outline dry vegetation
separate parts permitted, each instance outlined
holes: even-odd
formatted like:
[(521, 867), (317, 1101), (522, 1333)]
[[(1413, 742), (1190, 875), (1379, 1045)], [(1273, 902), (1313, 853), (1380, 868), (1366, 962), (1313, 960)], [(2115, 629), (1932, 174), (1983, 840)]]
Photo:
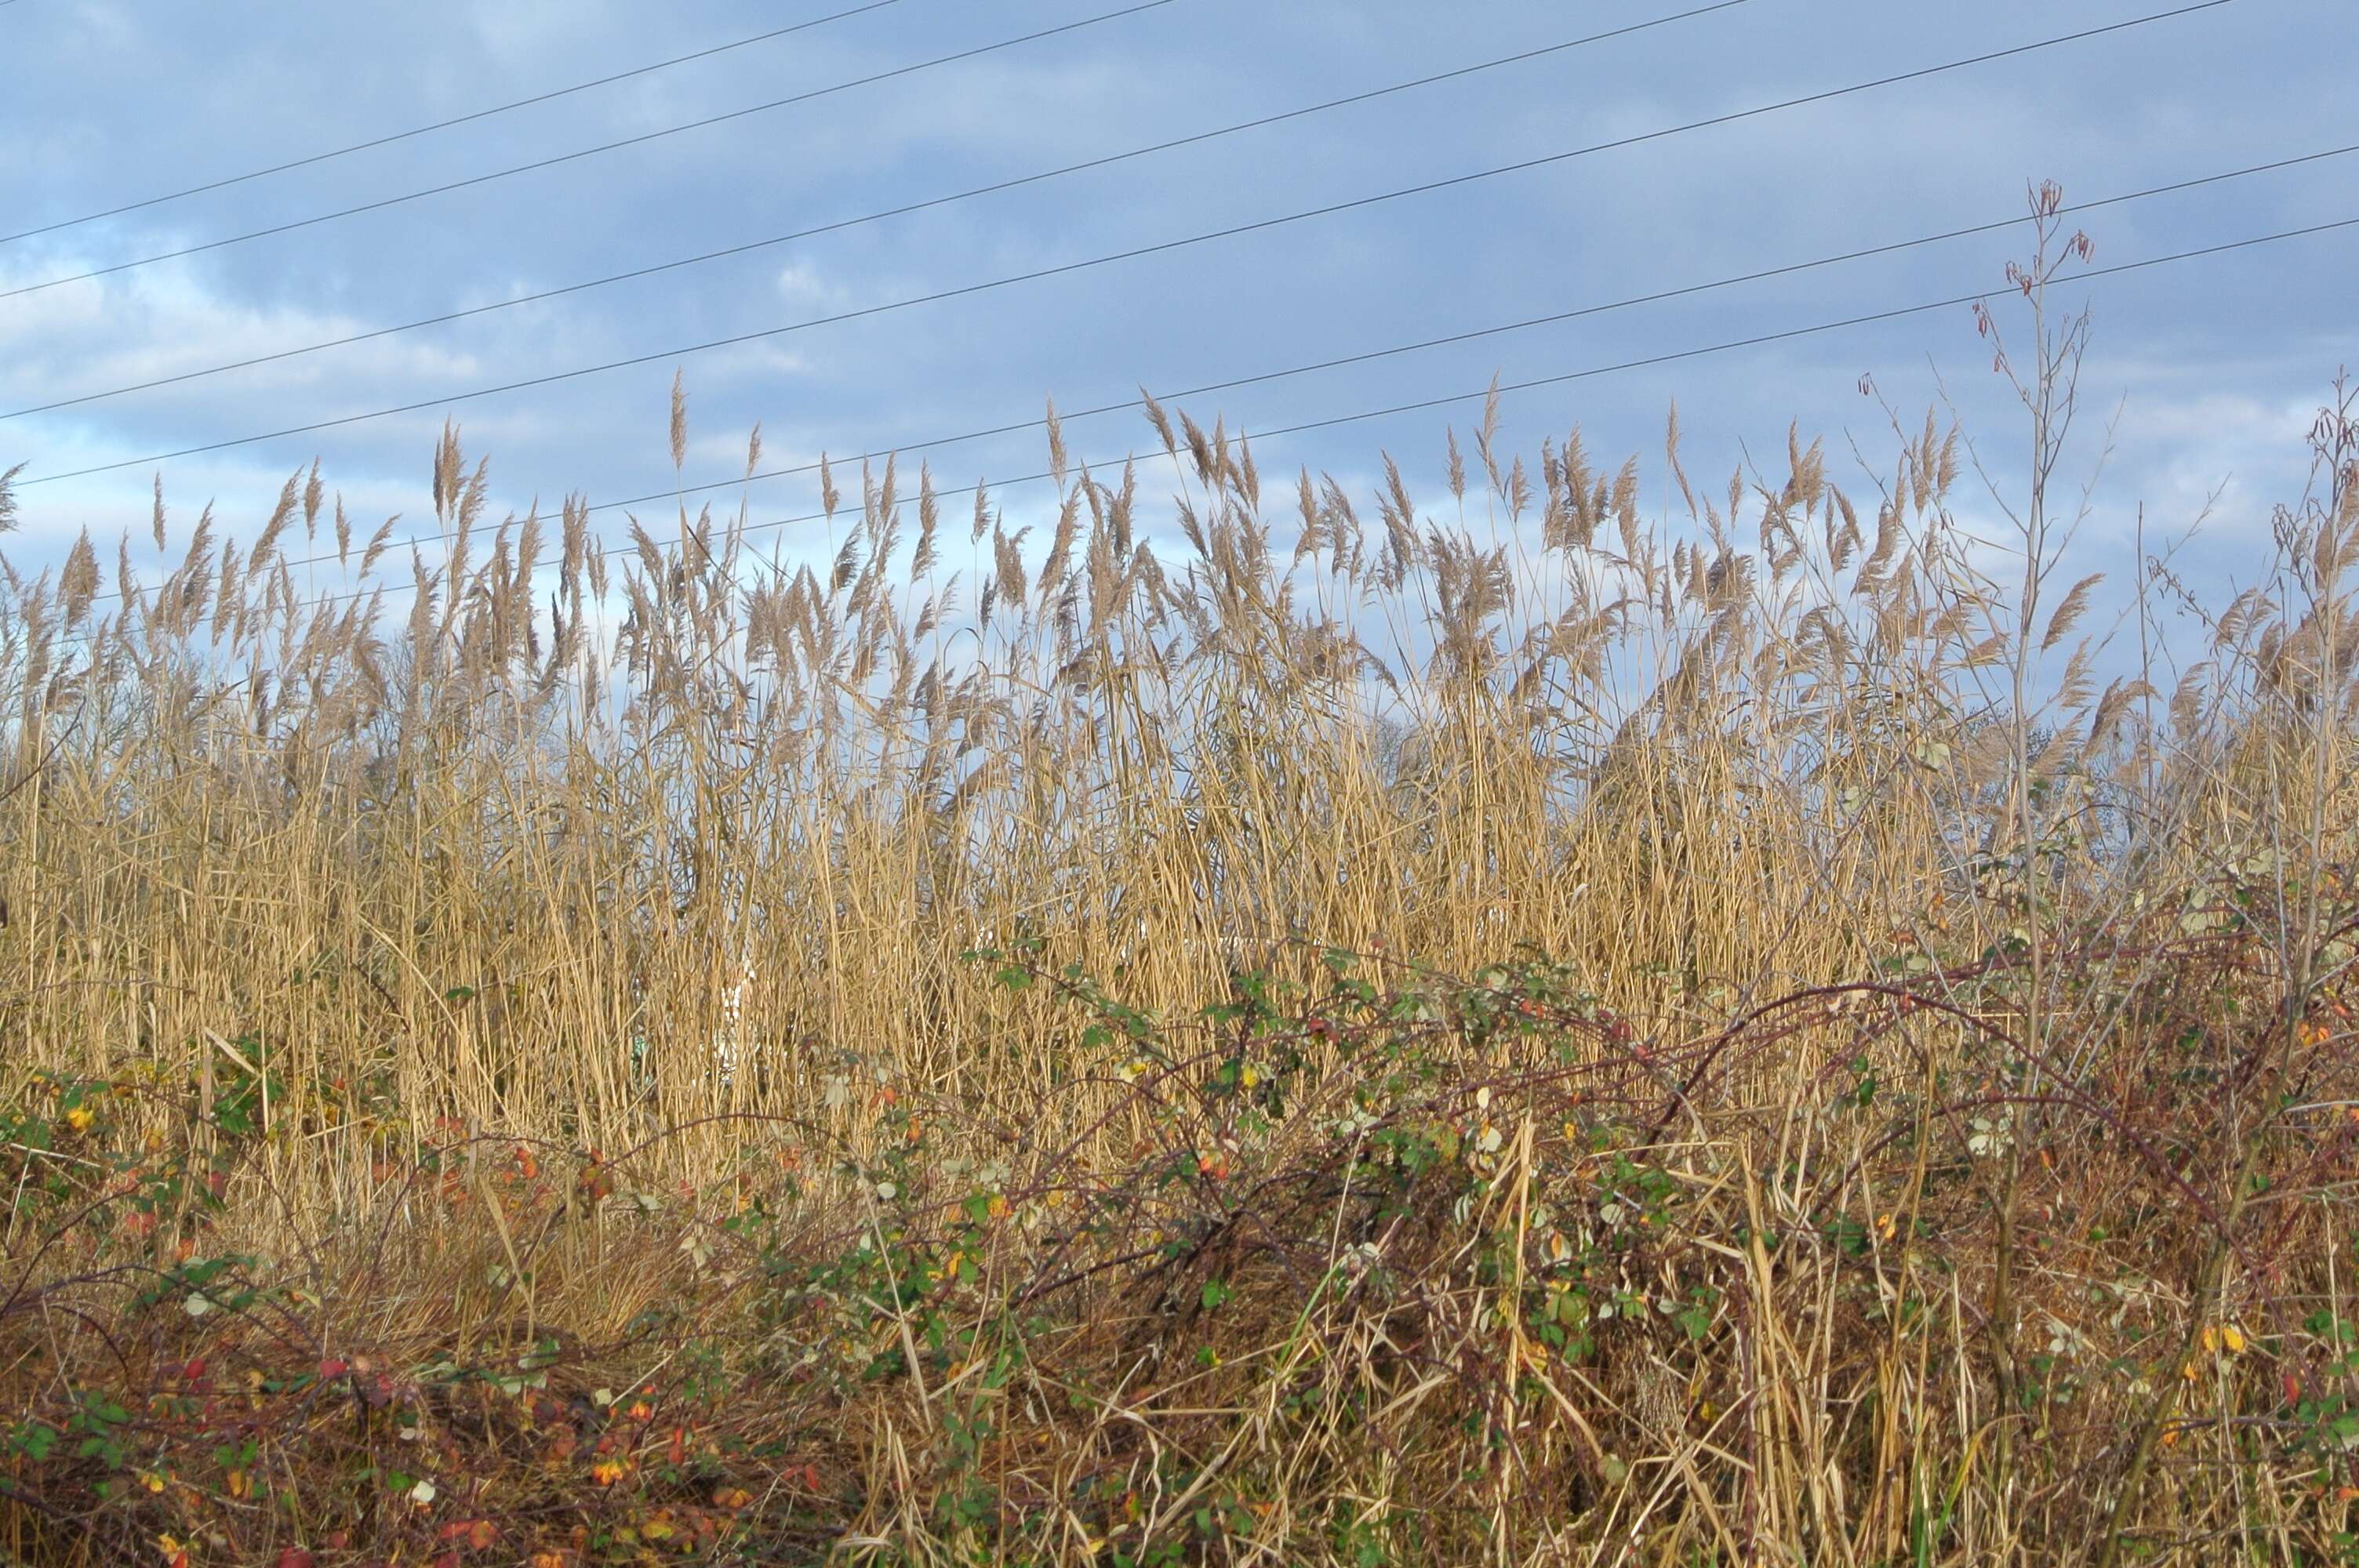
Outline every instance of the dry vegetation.
[(1527, 466), (1473, 438), (1436, 516), (1392, 476), (1371, 503), (1313, 479), (1268, 495), (1244, 444), (1154, 410), (1170, 482), (1071, 468), (1051, 427), (1058, 510), (1032, 539), (885, 466), (829, 503), (832, 570), (774, 570), (741, 526), (686, 513), (608, 567), (582, 512), (491, 525), (454, 434), (433, 465), (440, 546), (375, 588), (380, 554), (304, 476), (243, 550), (205, 522), (163, 582), (108, 584), (89, 545), (0, 609), (7, 771), (0, 810), (0, 1170), (10, 1193), (0, 1291), (0, 1547), (31, 1564), (732, 1562), (1374, 1564), (2352, 1561), (2359, 1442), (2359, 1074), (2350, 1050), (2359, 435), (2347, 397), (2321, 416), (2313, 490), (2279, 512), (2252, 592), (2210, 607), (2158, 565), (2108, 627), (2059, 570), (2075, 518), (2051, 500), (2082, 329), (2044, 317), (2048, 260), (2025, 271), (2029, 464), (1991, 462), (2014, 535), (1970, 540), (1949, 499), (1979, 460), (1931, 422), (1846, 496), (1814, 446), (1706, 492), (1671, 459), (1662, 504), (1563, 441)]

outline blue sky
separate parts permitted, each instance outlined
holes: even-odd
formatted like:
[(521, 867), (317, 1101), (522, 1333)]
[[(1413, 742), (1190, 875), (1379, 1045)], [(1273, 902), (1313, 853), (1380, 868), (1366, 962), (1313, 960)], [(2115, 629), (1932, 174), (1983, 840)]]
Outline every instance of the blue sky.
[[(1387, 348), (2013, 216), (2038, 178), (2086, 200), (2359, 143), (2350, 96), (2359, 43), (2339, 5), (2249, 0), (1947, 74), (1201, 245), (692, 355), (677, 347), (1000, 278), (1650, 131), (2145, 15), (2161, 0), (1985, 0), (1973, 5), (1749, 0), (1631, 36), (1045, 183), (437, 328), (0, 424), (0, 465), (27, 464), (19, 562), (52, 559), (77, 530), (146, 535), (150, 481), (160, 472), (179, 545), (203, 502), (250, 534), (290, 470), (314, 459), (364, 523), (397, 513), (424, 528), (437, 408), (49, 484), (43, 476), (647, 354), (645, 365), (452, 406), (472, 453), (489, 456), (499, 506), (641, 496), (670, 486), (666, 400), (677, 369), (691, 395), (690, 481), (733, 476), (759, 420), (770, 465), (903, 444), (1095, 405)], [(1658, 17), (1697, 4), (1178, 0), (1149, 10), (716, 126), (261, 241), (0, 300), (0, 397), (6, 411), (532, 293), (1092, 158)], [(0, 6), (0, 232), (30, 228), (843, 10), (859, 0), (447, 0), (431, 6), (231, 0), (20, 0)], [(2333, 374), (2358, 349), (2354, 229), (2098, 282), (2086, 390), (2099, 414), (2121, 414), (2084, 556), (2123, 572), (2136, 506), (2163, 533), (2221, 499), (2197, 558), (2232, 576), (2307, 468), (2300, 439)], [(900, 0), (783, 38), (284, 175), (0, 245), (4, 290), (701, 118), (1100, 15), (1115, 0)], [(1768, 465), (1791, 423), (1828, 439), (1837, 480), (1864, 491), (1850, 446), (1888, 472), (1891, 440), (1862, 375), (1914, 420), (1946, 395), (2007, 484), (2026, 440), (1964, 308), (1572, 383), (1508, 398), (1506, 432), (1526, 451), (1577, 424), (1599, 457), (1640, 453), (1658, 508), (1664, 414), (1678, 399), (1693, 470), (1724, 474), (1750, 450)], [(1198, 417), (1260, 430), (1695, 348), (1992, 287), (2027, 239), (2020, 229), (1189, 400)], [(2098, 266), (2359, 215), (2359, 153), (2090, 213)], [(1364, 491), (1382, 449), (1438, 492), (1444, 427), (1475, 417), (1473, 406), (1408, 413), (1256, 444), (1265, 473), (1308, 463)], [(951, 489), (1042, 468), (1038, 433), (935, 448), (924, 455)], [(1073, 424), (1075, 455), (1099, 462), (1152, 444), (1142, 419), (1124, 414)], [(756, 519), (807, 513), (816, 486), (791, 477), (750, 487)]]

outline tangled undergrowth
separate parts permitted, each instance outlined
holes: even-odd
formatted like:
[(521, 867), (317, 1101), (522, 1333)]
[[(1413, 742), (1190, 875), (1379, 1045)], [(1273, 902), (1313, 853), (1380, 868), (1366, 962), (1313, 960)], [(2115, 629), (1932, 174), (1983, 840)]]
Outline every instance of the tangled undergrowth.
[[(2204, 1540), (2214, 1473), (2243, 1478), (2247, 1530), (2314, 1562), (2341, 1560), (2359, 1491), (2359, 1254), (2345, 1196), (2359, 1118), (2348, 989), (2283, 1019), (2268, 913), (2278, 887), (2236, 879), (2213, 908), (2173, 912), (2075, 973), (2068, 995), (2151, 1044), (2074, 1078), (2015, 1049), (1996, 1024), (2024, 984), (2021, 952), (1907, 951), (1883, 978), (1799, 993), (1724, 1022), (1621, 1016), (1536, 957), (1454, 981), (1365, 956), (1323, 952), (1316, 985), (1240, 974), (1228, 999), (1174, 1026), (1123, 1005), (1040, 947), (976, 954), (978, 986), (1053, 991), (1072, 1013), (1071, 1078), (1029, 1123), (973, 1122), (961, 1102), (870, 1080), (844, 1086), (877, 1114), (858, 1155), (816, 1123), (747, 1117), (743, 1170), (702, 1190), (641, 1190), (636, 1150), (598, 1159), (521, 1140), (458, 1136), (387, 1167), (376, 1211), (276, 1261), (214, 1250), (219, 1215), (266, 1143), (268, 1102), (338, 1105), (334, 1091), (292, 1098), (255, 1041), (224, 1043), (209, 1117), (189, 1113), (196, 1085), (63, 1083), (10, 1130), (20, 1224), (42, 1227), (50, 1253), (0, 1308), (13, 1341), (49, 1346), (6, 1441), (20, 1554), (229, 1562), (1002, 1561), (1447, 1563), (1653, 1557), (1736, 1563), (1762, 1538), (1793, 1541), (1818, 1562), (1978, 1561), (2001, 1540), (2089, 1541), (2088, 1508), (2147, 1430), (2171, 1485), (2132, 1524), (2132, 1541)], [(2332, 869), (2330, 940), (2359, 938), (2359, 905)], [(1961, 1505), (2003, 1451), (2006, 1486), (1978, 1517)], [(2255, 1127), (2225, 1109), (2266, 1083), (2277, 1108)], [(2222, 1249), (2234, 1280), (2203, 1288)]]

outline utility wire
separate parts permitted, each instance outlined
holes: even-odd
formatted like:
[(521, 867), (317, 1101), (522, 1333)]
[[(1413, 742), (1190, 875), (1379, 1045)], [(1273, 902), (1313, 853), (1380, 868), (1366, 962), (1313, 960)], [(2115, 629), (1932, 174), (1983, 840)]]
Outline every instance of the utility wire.
[[(1871, 259), (1950, 241), (2005, 231), (2030, 221), (2017, 216), (1614, 300), (1158, 394), (1158, 403), (1208, 395), (1434, 349), (1453, 346), (1758, 282), (1799, 275), (1858, 260)], [(2359, 143), (2328, 151), (2060, 207), (2057, 216), (2079, 214), (2359, 151)], [(808, 463), (593, 504), (584, 510), (593, 514), (739, 487), (743, 484), (815, 472), (820, 465)], [(1043, 428), (1047, 419), (1038, 418), (846, 456), (842, 461), (855, 462)], [(1146, 407), (1143, 397), (1060, 412), (1061, 423)], [(290, 565), (315, 564), (336, 557), (321, 557)]]
[(1712, 5), (1302, 107), (820, 225), (384, 328), (0, 413), (0, 422), (75, 406), (373, 341), (665, 273), (1041, 183), (1478, 74), (1746, 4), (1750, 0), (1720, 0)]
[(1123, 8), (690, 122), (394, 196), (120, 263), (0, 291), (0, 299), (12, 298), (372, 212), (644, 144), (1043, 40), (1169, 5), (1178, 0), (1144, 0)]
[[(1483, 329), (1161, 393), (1157, 402), (1173, 402), (1498, 335), (1805, 271), (2023, 223), (2026, 217), (1994, 222)], [(1960, 295), (1918, 305), (1636, 359), (1501, 386), (1503, 395), (1845, 330), (1999, 298), (2007, 289)], [(2311, 225), (2078, 273), (2072, 281), (2095, 280), (2359, 226), (2356, 218)], [(836, 461), (856, 463), (1044, 428), (1046, 418), (1033, 418), (851, 454)], [(818, 471), (821, 464), (813, 462), (587, 506), (584, 513), (593, 514)], [(1271, 438), (1472, 400), (1484, 394), (1454, 395), (1250, 433), (1252, 438)], [(1060, 424), (1144, 408), (1144, 396), (1068, 411), (1060, 416)], [(2056, 215), (2064, 216), (2125, 202), (2183, 185), (2061, 207)], [(290, 568), (343, 561), (342, 552), (286, 559)], [(414, 535), (403, 542), (409, 547), (451, 542), (454, 533)], [(751, 531), (816, 520), (816, 514), (756, 525)], [(1048, 476), (989, 481), (998, 487)], [(120, 597), (104, 591), (97, 601)]]
[[(1270, 438), (1476, 401), (1486, 397), (1543, 388), (1620, 372), (1658, 366), (1712, 354), (1772, 344), (2015, 297), (2020, 291), (2011, 287), (1978, 292), (1625, 362), (1493, 386), (1486, 389), (1393, 405), (1382, 408), (1249, 433), (1249, 438)], [(2294, 239), (2359, 228), (2358, 216), (2206, 246), (2075, 274), (2071, 281), (2082, 283), (2240, 251)]]
[(347, 416), (21, 480), (22, 489), (363, 423), (682, 357), (1003, 288), (1269, 230), (1681, 135), (1986, 63), (2231, 4), (2234, 0), (2201, 0), (2198, 3), (2114, 24), (1597, 144), (1270, 218), (798, 322)]
[(158, 206), (374, 149), (711, 58), (812, 29), (897, 4), (900, 0), (870, 0), (864, 4), (813, 19), (415, 127), (160, 194), (0, 236), (1, 245)]

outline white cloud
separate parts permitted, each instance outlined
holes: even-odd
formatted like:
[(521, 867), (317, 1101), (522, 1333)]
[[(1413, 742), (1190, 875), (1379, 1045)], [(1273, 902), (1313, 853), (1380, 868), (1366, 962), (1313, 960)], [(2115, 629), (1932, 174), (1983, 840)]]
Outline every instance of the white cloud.
[(841, 287), (825, 277), (815, 264), (806, 260), (799, 260), (777, 270), (774, 276), (774, 286), (778, 296), (790, 304), (815, 309), (837, 309), (847, 300), (848, 295)]

